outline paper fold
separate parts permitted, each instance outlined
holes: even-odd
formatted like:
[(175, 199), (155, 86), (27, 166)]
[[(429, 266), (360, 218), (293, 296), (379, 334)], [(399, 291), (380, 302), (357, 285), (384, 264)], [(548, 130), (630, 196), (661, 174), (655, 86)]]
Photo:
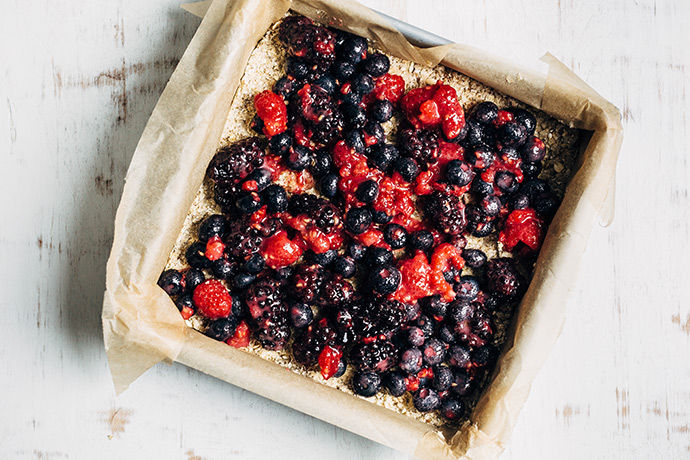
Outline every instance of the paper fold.
[[(622, 136), (619, 111), (549, 54), (542, 58), (550, 66), (547, 76), (470, 46), (456, 44), (427, 48), (416, 47), (380, 15), (353, 1), (301, 0), (216, 0), (183, 6), (204, 19), (161, 96), (134, 154), (116, 217), (113, 247), (108, 263), (102, 320), (106, 348), (115, 386), (118, 394), (154, 363), (178, 361), (329, 422), (424, 459), (493, 459), (503, 450), (534, 379), (558, 337), (564, 321), (566, 302), (577, 278), (587, 240), (609, 195)], [(351, 31), (367, 38), (387, 53), (422, 64), (444, 64), (591, 134), (546, 239), (530, 287), (522, 303), (494, 374), (469, 421), (455, 432), (443, 431), (303, 377), (257, 357), (208, 338), (186, 326), (168, 296), (156, 284), (211, 159), (218, 146), (231, 103), (251, 51), (270, 25), (291, 9), (323, 23)]]

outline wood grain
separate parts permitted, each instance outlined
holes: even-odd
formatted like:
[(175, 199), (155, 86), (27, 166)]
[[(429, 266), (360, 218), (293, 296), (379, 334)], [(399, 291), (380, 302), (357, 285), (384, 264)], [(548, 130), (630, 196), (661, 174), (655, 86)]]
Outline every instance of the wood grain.
[[(156, 458), (175, 459), (265, 458), (269, 457), (399, 459), (406, 456), (179, 365), (155, 367), (117, 399), (109, 379), (99, 322), (105, 271), (115, 213), (129, 161), (147, 119), (199, 22), (172, 0), (92, 2), (8, 1), (0, 20), (3, 65), (0, 74), (0, 186), (3, 216), (0, 222), (0, 273), (5, 330), (0, 336), (0, 459)], [(622, 110), (626, 132), (617, 175), (615, 223), (594, 230), (585, 257), (585, 266), (568, 306), (568, 319), (559, 342), (535, 382), (503, 459), (552, 458), (571, 459), (690, 458), (690, 306), (686, 293), (690, 271), (689, 130), (690, 99), (688, 95), (690, 2), (561, 0), (556, 2), (365, 0), (365, 4), (446, 37), (529, 63), (548, 49)]]

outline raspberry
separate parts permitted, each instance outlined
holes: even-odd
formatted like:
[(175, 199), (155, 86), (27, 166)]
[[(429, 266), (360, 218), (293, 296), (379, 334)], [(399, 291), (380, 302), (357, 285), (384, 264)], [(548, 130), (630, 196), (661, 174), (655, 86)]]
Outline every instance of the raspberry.
[(228, 316), (231, 312), (232, 308), (232, 299), (229, 293), (223, 284), (219, 280), (212, 279), (204, 282), (195, 289), (193, 296), (194, 303), (202, 314), (208, 318), (215, 319)]
[(439, 154), (439, 138), (437, 132), (422, 129), (422, 130), (405, 129), (400, 134), (398, 145), (402, 155), (412, 158), (422, 165), (425, 163), (429, 164), (437, 162)]
[(258, 137), (252, 137), (237, 142), (231, 145), (223, 147), (217, 152), (211, 161), (208, 168), (207, 173), (210, 179), (217, 183), (222, 182), (227, 182), (236, 183), (243, 179), (255, 169), (261, 166), (264, 162), (265, 155)]
[(264, 124), (263, 132), (266, 136), (271, 137), (284, 131), (287, 129), (287, 109), (282, 97), (269, 90), (266, 90), (256, 95), (254, 99), (254, 105), (258, 115), (262, 120)]
[(506, 250), (511, 251), (517, 248), (523, 248), (528, 252), (534, 252), (539, 250), (544, 236), (543, 223), (534, 210), (530, 208), (515, 210), (509, 214), (505, 222), (503, 230), (499, 233), (499, 241), (505, 246)]
[(465, 215), (465, 207), (460, 198), (455, 195), (448, 194), (438, 191), (430, 195), (427, 199), (425, 209), (426, 215), (435, 225), (440, 230), (450, 235), (460, 235), (465, 229), (467, 222)]
[(225, 248), (225, 246), (220, 236), (214, 236), (207, 241), (206, 248), (205, 257), (210, 260), (213, 261), (220, 259), (223, 255)]
[(465, 125), (464, 109), (458, 101), (455, 89), (448, 85), (443, 85), (441, 81), (436, 84), (411, 90), (401, 99), (401, 105), (403, 112), (415, 128), (430, 128), (440, 126), (447, 139), (454, 139), (460, 134)]
[(318, 361), (321, 371), (320, 371), (323, 378), (327, 380), (336, 374), (340, 362), (343, 354), (339, 348), (335, 348), (327, 344), (322, 350), (319, 355)]
[(248, 346), (250, 341), (250, 329), (245, 321), (241, 321), (236, 330), (234, 335), (226, 341), (227, 344), (236, 348), (242, 348)]
[(419, 299), (427, 296), (432, 295), (431, 284), (431, 268), (426, 257), (422, 251), (417, 251), (414, 257), (400, 262), (398, 267), (402, 277), (400, 288), (394, 293), (394, 297), (400, 301), (406, 303), (413, 303)]
[(377, 100), (387, 100), (393, 103), (397, 103), (404, 94), (405, 86), (405, 81), (401, 76), (393, 74), (387, 73), (376, 80), (373, 93)]
[(303, 249), (295, 242), (289, 239), (286, 230), (281, 230), (266, 240), (262, 246), (261, 253), (265, 260), (267, 266), (271, 268), (276, 269), (288, 266), (295, 262), (301, 256)]

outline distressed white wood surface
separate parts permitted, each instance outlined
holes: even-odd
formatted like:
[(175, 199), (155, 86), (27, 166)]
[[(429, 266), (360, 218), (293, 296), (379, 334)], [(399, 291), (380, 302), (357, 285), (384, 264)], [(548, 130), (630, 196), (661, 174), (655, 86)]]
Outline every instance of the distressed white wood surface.
[[(89, 2), (5, 0), (0, 18), (0, 204), (0, 303), (3, 321), (0, 350), (0, 459), (87, 459), (98, 458), (223, 459), (304, 458), (402, 459), (406, 456), (180, 365), (157, 365), (117, 399), (110, 383), (99, 323), (106, 261), (112, 236), (113, 219), (132, 152), (161, 91), (199, 23), (173, 0)], [(559, 342), (535, 382), (503, 459), (607, 459), (690, 458), (690, 303), (688, 299), (690, 264), (689, 138), (690, 2), (562, 0), (558, 2), (366, 0), (367, 5), (447, 37), (526, 62), (549, 50), (622, 110), (626, 132), (618, 170), (616, 219), (610, 228), (595, 228), (584, 256), (584, 268), (568, 308), (568, 319)]]

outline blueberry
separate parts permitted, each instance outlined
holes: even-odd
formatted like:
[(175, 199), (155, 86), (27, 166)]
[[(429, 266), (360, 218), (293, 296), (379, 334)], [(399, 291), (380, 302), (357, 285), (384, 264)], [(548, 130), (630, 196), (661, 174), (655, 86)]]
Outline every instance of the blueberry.
[(471, 190), (481, 196), (486, 196), (494, 194), (494, 189), (493, 184), (486, 182), (481, 179), (479, 175), (477, 175), (472, 183)]
[(407, 342), (411, 345), (415, 347), (419, 347), (423, 345), (425, 340), (424, 332), (418, 327), (413, 326), (408, 329), (406, 334)]
[(496, 217), (500, 212), (502, 205), (500, 198), (494, 195), (488, 195), (483, 198), (478, 207), (485, 216), (490, 217)]
[(237, 263), (233, 262), (226, 258), (222, 257), (212, 262), (211, 269), (214, 276), (215, 277), (222, 280), (227, 280), (231, 278), (236, 274), (237, 270)]
[(537, 195), (533, 201), (532, 199), (532, 206), (537, 213), (542, 217), (548, 220), (552, 219), (555, 214), (557, 210), (559, 205), (559, 201), (557, 197), (553, 194), (548, 192)]
[(370, 55), (360, 63), (360, 68), (365, 72), (375, 78), (381, 77), (389, 71), (390, 67), (390, 63), (389, 59), (386, 55), (379, 53), (370, 54)]
[(291, 324), (296, 328), (304, 328), (308, 326), (312, 323), (314, 315), (312, 310), (310, 306), (306, 304), (302, 303), (295, 303), (290, 307), (289, 314)]
[(268, 169), (262, 168), (255, 169), (245, 178), (244, 183), (246, 184), (253, 181), (256, 185), (256, 191), (260, 192), (264, 190), (267, 186), (271, 184), (272, 176), (271, 172)]
[(420, 299), (420, 301), (425, 312), (433, 316), (441, 318), (445, 317), (448, 305), (448, 304), (442, 301), (440, 295), (434, 295)]
[(338, 58), (352, 64), (357, 64), (362, 60), (366, 53), (368, 46), (367, 40), (358, 36), (350, 35), (337, 50), (337, 54)]
[(274, 276), (276, 280), (281, 281), (287, 280), (291, 278), (294, 272), (293, 268), (289, 267), (283, 267), (276, 269), (274, 272)]
[(237, 320), (232, 316), (216, 319), (210, 323), (205, 333), (205, 335), (216, 340), (224, 342), (234, 335), (237, 327)]
[(467, 300), (471, 301), (476, 299), (479, 292), (479, 282), (475, 277), (471, 276), (462, 276), (456, 288), (456, 297), (462, 300)]
[(512, 208), (516, 210), (528, 208), (530, 203), (529, 198), (526, 194), (522, 193), (517, 193), (512, 196), (510, 203)]
[(170, 269), (163, 272), (160, 276), (157, 283), (169, 296), (174, 296), (183, 293), (183, 275), (179, 271)]
[(520, 185), (515, 174), (509, 171), (500, 171), (496, 172), (494, 181), (499, 190), (505, 193), (509, 194), (514, 193), (518, 189)]
[(179, 296), (176, 301), (175, 304), (178, 310), (181, 311), (186, 307), (196, 311), (196, 307), (193, 302), (193, 298), (191, 293), (186, 293)]
[(343, 104), (355, 105), (359, 105), (362, 101), (363, 97), (359, 92), (355, 91), (350, 87), (349, 91), (344, 92), (340, 91), (340, 98)]
[(485, 146), (478, 146), (473, 149), (468, 151), (465, 157), (468, 163), (474, 168), (480, 170), (484, 170), (491, 166), (495, 159), (495, 155), (494, 151), (489, 148)]
[(287, 194), (284, 188), (276, 184), (271, 184), (262, 193), (267, 207), (267, 211), (273, 213), (283, 212), (287, 210), (288, 202)]
[[(379, 144), (383, 144), (385, 141), (385, 132), (383, 128), (380, 123), (374, 121), (370, 121), (364, 125), (364, 129), (365, 138), (367, 145), (373, 145), (373, 143)], [(393, 160), (399, 156), (396, 148), (392, 146), (388, 146), (396, 151), (395, 152)]]
[(416, 303), (408, 303), (404, 304), (405, 314), (405, 321), (415, 321), (420, 317), (421, 311), (419, 304), (415, 302)]
[(313, 262), (317, 264), (325, 267), (330, 265), (336, 260), (337, 256), (337, 251), (332, 249), (322, 253), (316, 253), (312, 252), (310, 258)]
[(426, 364), (430, 366), (434, 366), (441, 363), (445, 357), (446, 349), (442, 342), (435, 338), (431, 338), (426, 341), (422, 350), (423, 359)]
[(307, 63), (300, 59), (293, 57), (288, 57), (286, 64), (286, 71), (287, 75), (291, 76), (298, 80), (303, 80), (307, 78), (309, 74), (309, 67)]
[(467, 134), (464, 141), (468, 147), (477, 147), (486, 144), (488, 140), (488, 137), (485, 131), (485, 126), (473, 120), (469, 120), (466, 122), (467, 128)]
[(464, 370), (455, 370), (454, 375), (454, 380), (451, 386), (451, 392), (457, 395), (462, 397), (467, 396), (471, 394), (475, 387), (473, 378)]
[(398, 159), (399, 155), (398, 149), (389, 144), (379, 143), (367, 149), (366, 153), (372, 164), (378, 169), (382, 171), (387, 172), (395, 161)]
[(351, 242), (346, 249), (346, 255), (351, 258), (355, 261), (359, 261), (364, 257), (366, 249), (361, 243)]
[(257, 276), (251, 274), (245, 273), (239, 273), (234, 277), (233, 281), (233, 285), (235, 289), (244, 289), (253, 283)]
[(517, 150), (514, 146), (503, 146), (500, 152), (500, 156), (503, 161), (508, 163), (515, 162), (521, 159), (521, 157)]
[(451, 366), (462, 368), (468, 368), (471, 364), (471, 354), (469, 348), (463, 345), (452, 345), (448, 350), (448, 361)]
[(289, 149), (286, 158), (286, 163), (289, 168), (296, 171), (301, 171), (309, 167), (311, 163), (312, 153), (308, 148), (300, 145), (295, 145)]
[(484, 307), (487, 311), (492, 312), (498, 309), (499, 305), (498, 299), (494, 296), (490, 296), (484, 300), (484, 304), (483, 305)]
[(483, 367), (492, 364), (498, 356), (498, 350), (492, 345), (488, 344), (481, 347), (477, 348), (472, 352), (471, 356), (471, 360), (474, 366), (479, 367)]
[(284, 100), (288, 101), (297, 87), (297, 83), (294, 79), (284, 76), (277, 81), (272, 88), (273, 92), (283, 97)]
[(452, 344), (456, 342), (455, 335), (452, 326), (447, 324), (443, 324), (439, 327), (438, 334), (438, 338), (442, 341), (447, 344)]
[(468, 221), (467, 228), (466, 227), (467, 232), (473, 236), (478, 237), (485, 237), (492, 233), (495, 228), (495, 225), (493, 221), (488, 221), (484, 222), (478, 221)]
[(393, 114), (394, 106), (390, 101), (386, 100), (376, 100), (371, 106), (370, 111), (370, 115), (373, 120), (378, 122), (383, 123), (391, 119)]
[(332, 156), (325, 150), (320, 150), (315, 152), (312, 158), (311, 164), (309, 168), (313, 176), (319, 178), (331, 171), (333, 164)]
[(359, 94), (364, 95), (368, 94), (373, 91), (375, 85), (373, 79), (368, 75), (364, 73), (355, 73), (350, 79), (350, 83), (353, 90)]
[(372, 219), (374, 223), (383, 225), (389, 223), (393, 218), (393, 216), (389, 216), (385, 211), (372, 209)]
[(320, 190), (323, 196), (327, 198), (333, 198), (337, 194), (338, 188), (339, 178), (339, 174), (331, 173), (324, 176), (320, 181)]
[(445, 173), (446, 181), (451, 184), (463, 187), (470, 184), (474, 176), (474, 172), (469, 164), (460, 160), (451, 160), (446, 167)]
[(365, 150), (365, 146), (363, 134), (361, 130), (355, 129), (356, 130), (349, 131), (345, 133), (344, 140), (347, 146), (351, 148), (358, 153), (363, 153)]
[(354, 207), (349, 210), (346, 215), (344, 221), (345, 228), (349, 231), (355, 234), (360, 234), (365, 232), (370, 226), (372, 222), (372, 215), (368, 208), (362, 207)]
[(351, 63), (343, 61), (336, 61), (333, 67), (333, 71), (336, 78), (339, 82), (345, 82), (354, 74), (355, 70), (355, 66)]
[(512, 110), (514, 116), (514, 120), (519, 123), (523, 125), (526, 129), (528, 135), (530, 136), (534, 134), (536, 127), (536, 119), (534, 115), (530, 112), (524, 109), (519, 108)]
[(390, 372), (384, 376), (383, 383), (386, 388), (392, 396), (399, 397), (405, 394), (407, 390), (407, 386), (405, 381), (405, 377), (401, 374), (397, 372)]
[(406, 246), (408, 235), (407, 230), (401, 225), (392, 223), (387, 225), (384, 229), (384, 240), (394, 249), (400, 249)]
[(185, 282), (185, 291), (189, 293), (193, 293), (196, 287), (205, 281), (206, 279), (204, 272), (202, 270), (195, 268), (191, 268), (185, 272), (184, 276)]
[(357, 199), (366, 204), (373, 204), (378, 196), (379, 192), (379, 187), (377, 182), (373, 180), (366, 180), (359, 184), (359, 186), (357, 187), (355, 195)]
[(382, 385), (381, 378), (378, 374), (371, 372), (358, 372), (353, 377), (352, 381), (354, 393), (361, 396), (368, 397), (376, 395), (380, 390)]
[(243, 213), (247, 214), (251, 214), (259, 210), (263, 205), (263, 200), (260, 194), (256, 192), (245, 192), (240, 194), (236, 202), (237, 208)]
[(421, 351), (417, 348), (411, 348), (404, 351), (401, 355), (399, 366), (402, 371), (409, 373), (414, 374), (418, 372), (421, 368), (423, 363), (423, 355)]
[(523, 162), (521, 165), (521, 169), (526, 180), (527, 179), (534, 179), (538, 177), (542, 170), (542, 164), (540, 160), (536, 162)]
[(356, 266), (354, 261), (352, 258), (345, 256), (341, 257), (338, 257), (333, 264), (332, 271), (337, 274), (339, 274), (344, 278), (349, 278), (355, 275), (356, 270)]
[(465, 261), (466, 265), (471, 268), (476, 269), (483, 267), (487, 260), (486, 254), (482, 251), (478, 249), (466, 249), (462, 251), (462, 256)]
[(423, 250), (423, 251), (431, 249), (434, 243), (434, 238), (432, 233), (426, 230), (421, 230), (411, 234), (409, 240), (409, 244), (411, 249), (416, 250)]
[(422, 388), (414, 395), (413, 400), (414, 407), (421, 412), (428, 412), (436, 409), (441, 405), (441, 400), (437, 392), (431, 389), (426, 388)]
[(263, 134), (264, 124), (262, 119), (257, 115), (256, 114), (250, 123), (250, 128), (256, 133), (260, 135)]
[(426, 339), (430, 338), (434, 333), (434, 323), (432, 319), (425, 315), (421, 315), (416, 321), (416, 326), (422, 330), (424, 334)]
[(484, 101), (476, 106), (473, 111), (471, 117), (474, 120), (478, 123), (483, 124), (488, 124), (493, 122), (497, 118), (498, 114), (498, 108), (495, 103), (488, 101)]
[(245, 303), (239, 299), (241, 297), (236, 295), (232, 297), (232, 301), (231, 314), (237, 319), (243, 318), (248, 315), (248, 310)]
[(499, 127), (497, 131), (497, 139), (502, 145), (509, 146), (522, 144), (527, 139), (527, 129), (520, 123), (513, 121), (509, 121)]
[(443, 366), (439, 366), (434, 369), (434, 375), (432, 381), (432, 388), (435, 390), (440, 392), (449, 390), (453, 382), (454, 378), (453, 372), (450, 368)]
[(463, 416), (465, 412), (465, 407), (464, 403), (460, 400), (453, 398), (448, 398), (441, 403), (440, 413), (447, 419), (452, 421), (456, 421), (460, 420)]
[(276, 155), (282, 156), (286, 155), (293, 142), (292, 136), (286, 131), (276, 134), (270, 138), (269, 143), (269, 147), (272, 153)]
[(394, 166), (395, 171), (399, 173), (404, 180), (408, 182), (413, 182), (417, 177), (419, 173), (419, 167), (417, 163), (414, 159), (406, 157), (402, 157), (395, 161)]
[(200, 242), (196, 242), (189, 246), (185, 253), (185, 256), (187, 261), (191, 267), (201, 269), (205, 269), (210, 268), (212, 263), (209, 259), (205, 257), (206, 245)]
[(550, 191), (550, 187), (544, 180), (538, 179), (532, 179), (527, 181), (523, 181), (520, 188), (520, 192), (528, 196), (529, 200), (531, 201), (539, 195), (546, 192)]
[(252, 274), (257, 274), (261, 272), (265, 267), (265, 260), (261, 254), (254, 254), (246, 261), (244, 265), (244, 269), (247, 273)]
[(211, 238), (215, 236), (222, 237), (226, 230), (227, 224), (226, 218), (222, 215), (216, 214), (210, 216), (203, 220), (199, 228), (198, 234), (200, 242), (207, 242)]
[(374, 267), (382, 265), (387, 265), (392, 264), (394, 260), (394, 256), (392, 252), (386, 248), (371, 246), (367, 250), (363, 260), (364, 264), (370, 267)]
[(332, 376), (337, 378), (343, 376), (347, 369), (347, 363), (344, 357), (340, 359), (336, 372), (336, 373)]
[(341, 112), (343, 116), (343, 120), (347, 128), (363, 128), (367, 121), (366, 113), (360, 106), (355, 104), (343, 103), (340, 107)]
[(401, 274), (398, 269), (391, 265), (376, 266), (369, 274), (369, 281), (373, 291), (379, 294), (385, 295), (386, 294), (390, 294), (396, 291), (401, 281)]
[(334, 77), (328, 74), (325, 74), (313, 81), (313, 84), (323, 89), (328, 95), (332, 95), (335, 91), (337, 87), (336, 82)]

